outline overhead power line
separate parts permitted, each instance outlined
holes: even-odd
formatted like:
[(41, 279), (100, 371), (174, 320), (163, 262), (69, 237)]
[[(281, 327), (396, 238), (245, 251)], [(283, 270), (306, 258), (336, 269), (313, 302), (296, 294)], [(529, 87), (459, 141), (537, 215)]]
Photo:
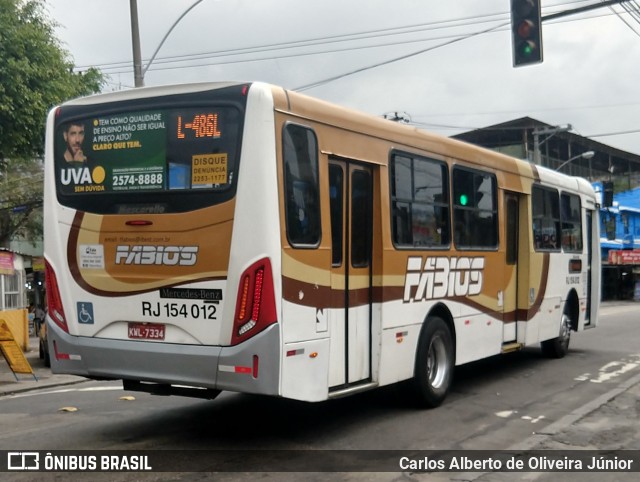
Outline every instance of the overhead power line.
[[(446, 46), (480, 35), (496, 31), (510, 25), (510, 21), (506, 22), (484, 30), (460, 36), (450, 41), (407, 54), (402, 55), (388, 60), (363, 67), (319, 81), (311, 83), (292, 90), (303, 91), (316, 87), (359, 73), (403, 60)], [(552, 15), (548, 15), (547, 19), (556, 18)], [(566, 16), (563, 12), (560, 16)]]
[[(477, 16), (415, 24), (404, 26), (367, 30), (358, 32), (326, 36), (297, 40), (229, 49), (218, 50), (199, 53), (160, 57), (156, 60), (155, 64), (196, 60), (219, 57), (267, 52), (288, 49), (331, 44), (376, 38), (403, 35), (412, 33), (462, 27), (482, 23), (487, 23), (491, 17), (506, 17), (506, 13), (494, 13)], [(116, 68), (130, 67), (132, 61), (119, 61), (121, 62), (106, 63), (92, 66), (105, 70)], [(91, 67), (91, 64), (77, 67), (82, 70)]]
[[(471, 34), (452, 33), (418, 39), (396, 38), (423, 32), (433, 32), (439, 30), (449, 30), (506, 20), (509, 16), (509, 12), (499, 12), (489, 14), (379, 29), (375, 29), (358, 32), (318, 37), (261, 45), (173, 56), (158, 57), (150, 70), (155, 71), (190, 68), (200, 68), (209, 66), (272, 60), (385, 47), (449, 39), (456, 39)], [(131, 72), (131, 61), (122, 61), (93, 65), (111, 75)], [(551, 9), (584, 2), (584, 0), (564, 2), (546, 7)], [(361, 44), (368, 40), (379, 40), (375, 43)], [(78, 67), (79, 70), (88, 69), (88, 65)], [(263, 55), (276, 52), (276, 55)], [(388, 39), (380, 43), (379, 39)]]
[[(250, 47), (187, 55), (168, 57), (156, 61), (156, 66), (149, 70), (156, 71), (202, 67), (282, 59), (360, 50), (386, 47), (448, 39), (457, 39), (461, 34), (451, 34), (425, 38), (418, 38), (402, 39), (363, 45), (348, 45), (341, 47), (336, 45), (386, 37), (405, 35), (447, 28), (455, 28), (482, 23), (487, 23), (487, 21), (476, 21), (467, 23), (429, 29), (417, 30), (416, 26), (400, 27), (401, 31), (390, 33), (374, 35), (374, 32), (382, 32), (382, 30), (313, 39)], [(113, 66), (98, 67), (110, 74), (130, 72), (130, 62), (125, 64), (113, 64)], [(259, 55), (274, 52), (283, 52), (278, 54), (269, 56)], [(206, 61), (187, 65), (183, 65), (188, 62), (196, 62), (201, 60)], [(313, 47), (325, 47), (321, 49), (313, 49)]]
[(417, 51), (392, 58), (387, 60), (363, 67), (319, 81), (292, 89), (296, 91), (303, 91), (326, 84), (327, 83), (359, 73), (403, 60), (420, 55), (427, 52), (446, 46), (483, 34), (499, 29), (510, 23), (508, 22), (481, 31), (465, 35), (443, 43)]
[(587, 136), (585, 136), (590, 138), (595, 137), (603, 137), (612, 136), (623, 135), (640, 133), (640, 129), (637, 129), (633, 130), (629, 130), (606, 133), (598, 134), (592, 134)]
[[(640, 7), (636, 1), (630, 1), (627, 3), (621, 3), (622, 8), (629, 14), (636, 23), (640, 23)], [(636, 35), (640, 37), (640, 33), (625, 19), (621, 13), (616, 10), (614, 6), (609, 6), (609, 8), (613, 13), (617, 15), (620, 20)], [(603, 3), (607, 3), (603, 1)]]
[(578, 7), (542, 16), (542, 21), (547, 21), (574, 15), (587, 12), (607, 6), (620, 4), (624, 2), (628, 2), (632, 0), (601, 0), (601, 3), (593, 3), (580, 7)]

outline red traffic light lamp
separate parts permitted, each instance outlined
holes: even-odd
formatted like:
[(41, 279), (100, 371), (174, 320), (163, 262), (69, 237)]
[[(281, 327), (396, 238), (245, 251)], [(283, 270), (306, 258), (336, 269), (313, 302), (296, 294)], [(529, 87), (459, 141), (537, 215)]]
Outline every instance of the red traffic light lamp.
[(541, 16), (541, 5), (540, 0), (511, 0), (511, 17), (512, 33), (513, 63), (514, 67), (532, 64), (542, 62), (542, 39)]

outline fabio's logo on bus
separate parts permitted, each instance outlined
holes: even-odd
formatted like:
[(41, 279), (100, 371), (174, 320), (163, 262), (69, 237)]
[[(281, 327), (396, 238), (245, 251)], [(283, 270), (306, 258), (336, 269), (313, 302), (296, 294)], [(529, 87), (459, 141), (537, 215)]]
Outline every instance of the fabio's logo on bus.
[(404, 288), (403, 302), (420, 301), (426, 299), (437, 299), (447, 297), (473, 296), (478, 294), (482, 291), (485, 260), (483, 257), (426, 257), (423, 261), (423, 257), (409, 257), (407, 261), (407, 269)]
[(198, 250), (198, 246), (165, 246), (143, 245), (119, 245), (116, 249), (115, 264), (120, 265), (156, 265), (179, 266), (192, 266), (196, 264)]

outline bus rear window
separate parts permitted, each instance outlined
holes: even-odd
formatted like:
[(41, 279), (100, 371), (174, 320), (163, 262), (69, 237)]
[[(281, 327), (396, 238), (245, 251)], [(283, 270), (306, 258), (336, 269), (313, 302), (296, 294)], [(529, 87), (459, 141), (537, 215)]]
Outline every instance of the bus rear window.
[(56, 121), (54, 156), (58, 199), (63, 205), (85, 211), (100, 213), (146, 213), (181, 212), (203, 207), (227, 200), (233, 196), (235, 189), (242, 131), (244, 105), (235, 105), (231, 103), (194, 105), (193, 100), (182, 107), (174, 99), (170, 106), (147, 106), (138, 101), (132, 110), (130, 104), (62, 107)]

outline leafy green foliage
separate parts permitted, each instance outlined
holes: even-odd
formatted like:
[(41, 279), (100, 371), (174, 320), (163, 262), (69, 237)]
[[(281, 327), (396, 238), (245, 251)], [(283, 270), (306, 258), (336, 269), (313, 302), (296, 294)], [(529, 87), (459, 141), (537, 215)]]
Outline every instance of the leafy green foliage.
[(41, 238), (42, 228), (42, 218), (41, 214), (43, 173), (40, 161), (22, 160), (11, 161), (11, 170), (7, 170), (0, 178), (0, 246), (6, 246), (13, 237), (21, 237), (25, 239), (32, 239)]
[(61, 46), (54, 33), (54, 25), (45, 17), (43, 0), (0, 0), (0, 246), (5, 245), (14, 234), (29, 234), (33, 211), (42, 204), (42, 183), (34, 180), (42, 180), (41, 158), (43, 153), (46, 114), (53, 106), (71, 98), (99, 92), (104, 83), (103, 73), (93, 68), (85, 72), (74, 72), (74, 66), (69, 54)]

